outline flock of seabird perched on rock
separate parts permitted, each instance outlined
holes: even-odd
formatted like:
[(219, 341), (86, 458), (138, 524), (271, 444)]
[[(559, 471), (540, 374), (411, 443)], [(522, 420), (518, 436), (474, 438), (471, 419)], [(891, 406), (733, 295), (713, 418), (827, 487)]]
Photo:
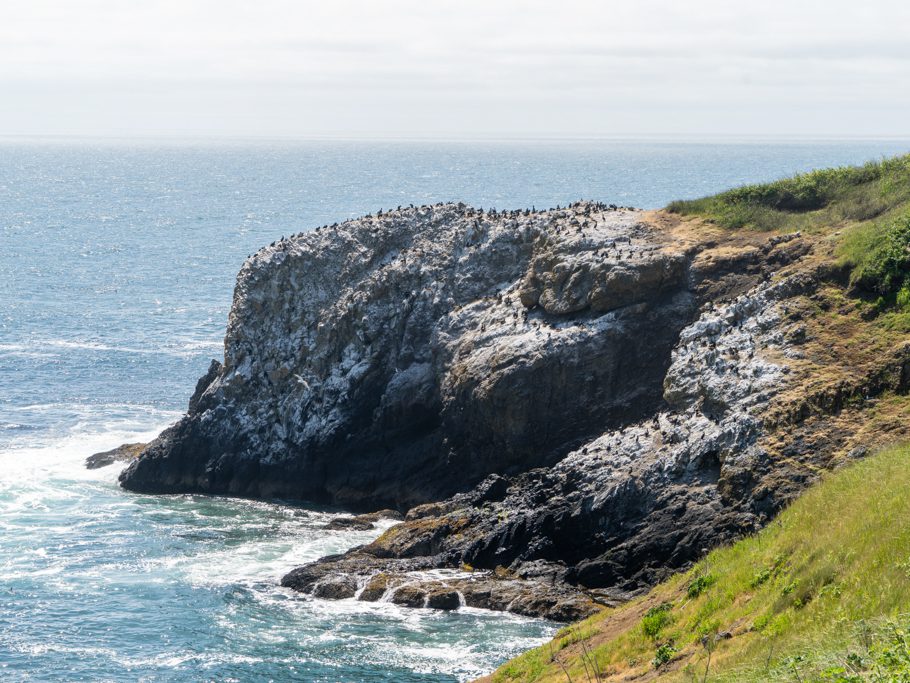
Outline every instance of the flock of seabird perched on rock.
[[(635, 211), (635, 207), (599, 202), (583, 202), (579, 201), (561, 208), (557, 203), (556, 208), (539, 211), (534, 207), (522, 209), (506, 210), (475, 208), (460, 203), (456, 204), (441, 202), (432, 205), (416, 206), (412, 203), (405, 207), (400, 205), (393, 211), (384, 212), (381, 207), (376, 213), (375, 218), (380, 218), (411, 213), (425, 209), (437, 209), (452, 205), (462, 211), (464, 216), (471, 217), (502, 219), (525, 217), (538, 213), (566, 212), (556, 218), (569, 218), (569, 224), (575, 228), (575, 233), (585, 237), (584, 229), (596, 226), (596, 220), (589, 223), (588, 218), (595, 212)], [(305, 231), (281, 237), (259, 250), (271, 249), (281, 245), (285, 242), (303, 237), (309, 231)], [(344, 224), (334, 223), (316, 227), (312, 232), (319, 233), (328, 230), (335, 231)], [(555, 234), (566, 234), (568, 230), (557, 225)], [(361, 218), (353, 220), (373, 220), (374, 214), (367, 214)], [(625, 258), (617, 246), (615, 258), (619, 260)], [(630, 249), (627, 258), (635, 258), (636, 252)], [(657, 250), (652, 248), (649, 252), (640, 252), (640, 256)], [(579, 215), (586, 217), (581, 223), (578, 219)], [(474, 227), (480, 227), (475, 219)], [(616, 243), (611, 243), (608, 247), (613, 248)]]

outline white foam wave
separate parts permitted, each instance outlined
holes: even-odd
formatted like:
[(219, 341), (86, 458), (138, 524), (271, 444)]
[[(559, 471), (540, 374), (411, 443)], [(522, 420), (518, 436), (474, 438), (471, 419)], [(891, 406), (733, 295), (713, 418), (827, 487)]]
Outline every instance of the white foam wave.
[(51, 445), (0, 449), (0, 538), (9, 539), (6, 553), (0, 543), (0, 576), (65, 603), (64, 613), (85, 595), (116, 613), (122, 595), (141, 600), (162, 619), (171, 619), (168, 609), (187, 609), (179, 596), (188, 590), (207, 607), (198, 614), (180, 614), (197, 628), (211, 628), (230, 636), (233, 650), (218, 648), (203, 654), (178, 641), (129, 655), (107, 645), (93, 650), (70, 642), (55, 644), (24, 638), (20, 646), (34, 658), (106, 659), (133, 670), (167, 672), (235, 666), (269, 666), (302, 655), (307, 662), (321, 661), (329, 669), (355, 662), (381, 670), (391, 668), (468, 680), (489, 671), (507, 651), (536, 645), (552, 631), (527, 618), (466, 608), (450, 613), (354, 600), (327, 601), (300, 595), (278, 585), (278, 578), (293, 567), (371, 540), (396, 522), (384, 520), (371, 531), (328, 531), (322, 527), (338, 514), (258, 501), (189, 495), (141, 496), (120, 490), (115, 480), (122, 466), (86, 470), (85, 457), (125, 442), (148, 441), (165, 425), (118, 418), (95, 430), (87, 423)]
[[(65, 402), (48, 402), (1, 407), (6, 421), (0, 422), (0, 431), (3, 437), (0, 441), (0, 478), (8, 471), (16, 467), (26, 458), (36, 463), (48, 461), (64, 461), (83, 453), (89, 455), (100, 450), (107, 450), (128, 441), (145, 440), (179, 419), (183, 412), (172, 410), (164, 410), (141, 404), (114, 403), (92, 404)], [(26, 428), (8, 429), (4, 425), (24, 423)], [(46, 425), (42, 429), (31, 428), (36, 424)]]
[[(326, 531), (320, 527), (338, 514), (313, 512), (304, 517), (291, 517), (281, 524), (261, 525), (245, 542), (197, 554), (182, 560), (184, 574), (193, 585), (202, 586), (252, 585), (267, 582), (275, 583), (292, 568), (331, 554), (343, 552), (356, 545), (369, 543), (397, 522), (382, 519), (372, 531)], [(243, 526), (244, 520), (239, 516), (231, 521), (236, 526)], [(271, 505), (270, 514), (278, 513), (283, 506)]]
[(87, 470), (84, 465), (86, 458), (93, 453), (111, 449), (127, 442), (146, 442), (154, 438), (167, 424), (159, 424), (153, 427), (139, 428), (134, 420), (111, 421), (106, 428), (96, 431), (83, 431), (86, 425), (76, 424), (69, 434), (49, 445), (30, 446), (26, 443), (14, 443), (0, 451), (0, 495), (14, 491), (19, 504), (30, 506), (39, 506), (53, 500), (81, 494), (78, 489), (51, 485), (60, 480), (69, 481), (103, 481), (116, 479), (116, 468), (104, 468), (97, 470)]

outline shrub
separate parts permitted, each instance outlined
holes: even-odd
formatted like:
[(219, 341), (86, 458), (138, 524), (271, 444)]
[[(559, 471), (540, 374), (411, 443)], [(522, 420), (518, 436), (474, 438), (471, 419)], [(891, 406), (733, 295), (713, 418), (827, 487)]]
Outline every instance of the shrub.
[(670, 612), (673, 606), (668, 603), (664, 603), (648, 610), (642, 620), (642, 631), (648, 637), (656, 640), (659, 636), (664, 627), (668, 625), (672, 620)]
[(897, 307), (902, 310), (910, 309), (910, 283), (905, 282), (897, 293), (896, 300)]
[(910, 213), (907, 213), (885, 226), (877, 226), (875, 240), (867, 240), (867, 252), (855, 255), (854, 269), (851, 278), (853, 284), (863, 290), (881, 295), (886, 301), (889, 295), (895, 295), (896, 300), (902, 307), (910, 303), (910, 283), (907, 278), (910, 273)]
[(667, 642), (660, 645), (657, 649), (652, 663), (655, 669), (659, 668), (669, 662), (677, 651), (672, 642)]
[(848, 672), (846, 668), (841, 666), (833, 666), (821, 672), (817, 680), (832, 683), (863, 683), (863, 677)]
[(750, 588), (756, 588), (764, 584), (771, 578), (773, 571), (771, 568), (762, 568), (753, 578), (750, 584)]
[(874, 669), (879, 676), (881, 680), (896, 681), (905, 681), (910, 680), (910, 634), (906, 628), (890, 621), (887, 625), (888, 634), (886, 640), (876, 648)]
[(716, 582), (717, 578), (710, 574), (703, 574), (694, 579), (689, 585), (687, 589), (687, 596), (691, 599), (697, 598), (699, 596), (712, 585)]

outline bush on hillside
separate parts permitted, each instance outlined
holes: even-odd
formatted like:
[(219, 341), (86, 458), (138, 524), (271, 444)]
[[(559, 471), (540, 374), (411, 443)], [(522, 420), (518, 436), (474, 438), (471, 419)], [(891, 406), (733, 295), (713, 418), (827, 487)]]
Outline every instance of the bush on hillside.
[(910, 271), (910, 214), (905, 214), (882, 229), (878, 243), (872, 246), (873, 252), (861, 262), (854, 272), (853, 283), (864, 289), (886, 295), (899, 292), (905, 285)]

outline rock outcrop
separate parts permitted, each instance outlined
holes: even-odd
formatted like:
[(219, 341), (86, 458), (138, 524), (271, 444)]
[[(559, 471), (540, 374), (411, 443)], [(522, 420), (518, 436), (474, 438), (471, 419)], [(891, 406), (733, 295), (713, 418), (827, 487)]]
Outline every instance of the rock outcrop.
[(627, 596), (582, 590), (562, 582), (553, 580), (553, 576), (533, 577), (514, 574), (501, 568), (496, 570), (417, 568), (429, 563), (418, 561), (399, 561), (387, 571), (375, 571), (374, 558), (367, 555), (360, 558), (363, 571), (357, 572), (356, 555), (347, 555), (347, 571), (339, 571), (329, 562), (322, 562), (298, 568), (283, 578), (282, 585), (320, 598), (337, 599), (352, 599), (368, 602), (382, 601), (410, 607), (453, 610), (463, 606), (512, 612), (516, 614), (546, 618), (556, 621), (575, 621), (594, 614), (606, 605), (616, 604)]
[(453, 204), (407, 209), (325, 228), (279, 241), (250, 258), (240, 271), (227, 332), (223, 365), (214, 362), (194, 394), (186, 417), (164, 433), (121, 476), (124, 487), (143, 492), (195, 491), (335, 503), (362, 511), (391, 506), (402, 510), (468, 489), (491, 473), (512, 474), (555, 463), (574, 447), (605, 431), (652, 413), (661, 405), (661, 386), (678, 333), (694, 314), (686, 251), (668, 234), (643, 223), (638, 212), (580, 203), (570, 209), (541, 212), (488, 213)]
[(86, 459), (85, 465), (87, 469), (97, 469), (108, 466), (117, 462), (128, 462), (134, 460), (146, 448), (147, 444), (143, 443), (129, 443), (110, 450), (93, 454)]
[(390, 529), (374, 543), (341, 556), (327, 558), (286, 576), (283, 584), (302, 590), (318, 590), (319, 583), (343, 577), (351, 586), (368, 583), (375, 574), (428, 591), (432, 583), (421, 580), (420, 572), (432, 567), (507, 567), (512, 576), (524, 578), (525, 598), (508, 607), (514, 611), (526, 610), (527, 596), (541, 597), (540, 584), (577, 587), (576, 593), (563, 600), (550, 598), (537, 612), (551, 618), (578, 618), (599, 599), (590, 589), (607, 587), (622, 593), (648, 587), (672, 570), (697, 559), (705, 548), (758, 528), (783, 503), (783, 497), (763, 484), (773, 465), (757, 443), (763, 427), (757, 413), (786, 383), (787, 368), (766, 359), (764, 352), (781, 346), (779, 302), (811, 285), (803, 277), (794, 277), (775, 284), (765, 284), (723, 306), (712, 306), (681, 332), (665, 381), (666, 410), (591, 440), (555, 465), (507, 478), (492, 475), (471, 492), (411, 510), (405, 523)]
[[(855, 417), (882, 396), (910, 389), (910, 350), (869, 343), (859, 332), (860, 307), (847, 305), (829, 242), (800, 235), (735, 234), (670, 216), (581, 202), (566, 209), (496, 213), (452, 205), (404, 209), (277, 241), (248, 260), (238, 278), (222, 364), (215, 360), (196, 388), (186, 416), (147, 447), (120, 477), (124, 487), (147, 492), (195, 491), (328, 502), (361, 511), (392, 507), (408, 515), (371, 544), (292, 570), (282, 584), (323, 598), (379, 600), (446, 610), (469, 605), (570, 620), (625, 598), (698, 558), (706, 549), (758, 528), (823, 470), (874, 445), (878, 437), (857, 427)], [(821, 311), (836, 304), (856, 355), (846, 364)], [(368, 528), (369, 518), (347, 518), (338, 527)]]

